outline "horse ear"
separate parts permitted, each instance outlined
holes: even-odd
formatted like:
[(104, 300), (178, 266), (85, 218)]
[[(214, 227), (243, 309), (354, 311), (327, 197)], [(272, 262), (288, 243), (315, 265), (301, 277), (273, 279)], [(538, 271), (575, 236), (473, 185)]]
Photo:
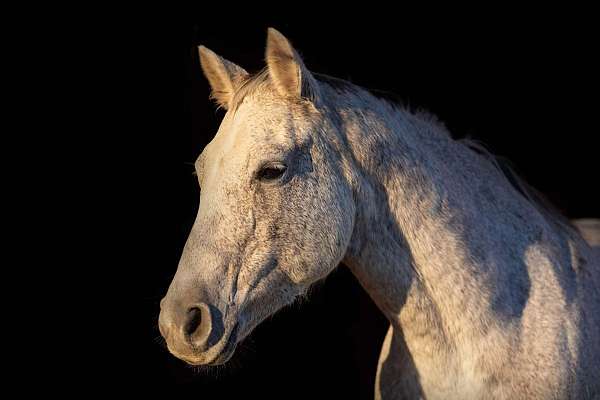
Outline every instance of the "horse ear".
[(273, 28), (269, 28), (268, 33), (266, 51), (266, 61), (270, 77), (275, 87), (280, 94), (287, 97), (303, 97), (315, 100), (318, 90), (318, 84), (312, 75), (304, 65), (304, 63), (287, 38)]
[(240, 87), (244, 80), (248, 77), (248, 73), (241, 67), (219, 56), (209, 49), (203, 46), (199, 46), (200, 62), (203, 72), (210, 84), (212, 90), (211, 97), (217, 102), (219, 106), (228, 109), (231, 101), (236, 90)]

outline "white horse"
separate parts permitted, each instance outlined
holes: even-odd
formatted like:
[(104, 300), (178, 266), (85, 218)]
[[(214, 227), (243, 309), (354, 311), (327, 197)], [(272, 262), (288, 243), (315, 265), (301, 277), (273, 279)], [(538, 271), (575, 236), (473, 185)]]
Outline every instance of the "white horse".
[(264, 319), (303, 294), (315, 282), (329, 274), (341, 262), (348, 266), (391, 323), (380, 356), (375, 388), (376, 398), (477, 399), (588, 399), (600, 397), (600, 260), (598, 248), (599, 224), (595, 219), (582, 223), (589, 244), (574, 227), (527, 196), (526, 186), (512, 185), (488, 155), (465, 143), (453, 140), (443, 126), (428, 114), (410, 112), (347, 82), (310, 73), (286, 38), (269, 28), (266, 55), (267, 68), (255, 76), (200, 46), (201, 65), (219, 105), (227, 110), (219, 130), (195, 163), (201, 190), (199, 211), (168, 293), (161, 303), (159, 326), (172, 354), (192, 364), (217, 364), (227, 362), (238, 343)]

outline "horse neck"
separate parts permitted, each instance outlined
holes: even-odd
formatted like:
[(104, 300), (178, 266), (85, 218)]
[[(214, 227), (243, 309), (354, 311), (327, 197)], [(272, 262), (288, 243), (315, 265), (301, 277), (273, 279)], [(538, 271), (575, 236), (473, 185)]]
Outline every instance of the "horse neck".
[[(349, 179), (353, 188), (357, 206), (354, 233), (344, 261), (392, 324), (401, 326), (404, 334), (427, 335), (439, 341), (458, 340), (457, 335), (470, 334), (469, 330), (486, 330), (481, 325), (496, 320), (489, 312), (506, 297), (519, 297), (524, 288), (518, 283), (525, 279), (521, 274), (527, 272), (491, 267), (480, 261), (488, 257), (498, 240), (509, 240), (514, 231), (494, 238), (490, 225), (507, 223), (518, 225), (517, 217), (505, 217), (507, 212), (532, 209), (529, 205), (521, 200), (489, 162), (452, 139), (441, 125), (424, 115), (416, 115), (397, 109), (376, 99), (359, 97), (337, 109), (346, 148), (347, 162), (355, 164), (355, 172)], [(538, 213), (533, 212), (527, 220), (534, 228), (543, 225)]]

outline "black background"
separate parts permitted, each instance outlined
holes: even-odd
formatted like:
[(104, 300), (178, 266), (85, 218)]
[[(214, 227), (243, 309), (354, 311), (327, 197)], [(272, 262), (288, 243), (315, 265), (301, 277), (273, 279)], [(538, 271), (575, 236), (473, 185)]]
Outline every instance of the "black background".
[[(118, 77), (111, 103), (103, 106), (122, 117), (101, 123), (112, 139), (110, 153), (102, 159), (112, 174), (103, 197), (110, 218), (110, 234), (103, 235), (102, 246), (115, 247), (104, 267), (114, 281), (122, 284), (128, 303), (119, 302), (115, 312), (125, 320), (117, 332), (109, 325), (110, 336), (121, 336), (113, 363), (123, 370), (133, 389), (212, 398), (371, 398), (378, 352), (387, 327), (386, 321), (343, 265), (313, 291), (307, 302), (286, 308), (262, 324), (239, 348), (227, 367), (207, 370), (190, 367), (167, 353), (157, 328), (159, 301), (166, 292), (198, 208), (199, 192), (191, 164), (216, 132), (223, 114), (208, 100), (209, 88), (198, 66), (197, 45), (202, 44), (253, 73), (262, 68), (267, 26), (273, 26), (289, 38), (311, 70), (346, 79), (365, 87), (393, 92), (413, 107), (424, 108), (441, 117), (455, 137), (471, 136), (484, 142), (491, 151), (510, 160), (513, 167), (569, 217), (599, 217), (597, 194), (597, 114), (598, 72), (596, 28), (584, 13), (515, 9), (451, 16), (442, 12), (398, 10), (351, 18), (334, 13), (326, 18), (314, 10), (299, 17), (281, 9), (275, 16), (213, 11), (187, 12), (189, 18), (163, 23), (142, 18), (124, 23), (129, 31), (115, 55), (107, 49), (106, 69)], [(111, 371), (103, 369), (100, 379), (111, 383)], [(118, 282), (127, 275), (131, 283)], [(114, 318), (107, 312), (105, 322)]]

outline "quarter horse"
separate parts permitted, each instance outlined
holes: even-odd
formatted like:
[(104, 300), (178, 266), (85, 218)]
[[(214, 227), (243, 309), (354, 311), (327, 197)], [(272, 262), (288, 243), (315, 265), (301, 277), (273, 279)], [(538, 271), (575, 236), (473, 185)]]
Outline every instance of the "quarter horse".
[(264, 319), (290, 303), (344, 262), (390, 322), (377, 368), (375, 396), (382, 399), (588, 399), (600, 397), (600, 223), (592, 219), (572, 224), (536, 200), (523, 184), (514, 183), (482, 149), (451, 137), (444, 126), (429, 114), (407, 110), (348, 82), (310, 72), (288, 40), (272, 27), (268, 32), (265, 70), (253, 75), (200, 45), (201, 67), (212, 88), (212, 97), (226, 112), (217, 134), (194, 163), (201, 189), (199, 210), (168, 292), (162, 301), (158, 325), (171, 353), (193, 365), (225, 364), (239, 343)]

